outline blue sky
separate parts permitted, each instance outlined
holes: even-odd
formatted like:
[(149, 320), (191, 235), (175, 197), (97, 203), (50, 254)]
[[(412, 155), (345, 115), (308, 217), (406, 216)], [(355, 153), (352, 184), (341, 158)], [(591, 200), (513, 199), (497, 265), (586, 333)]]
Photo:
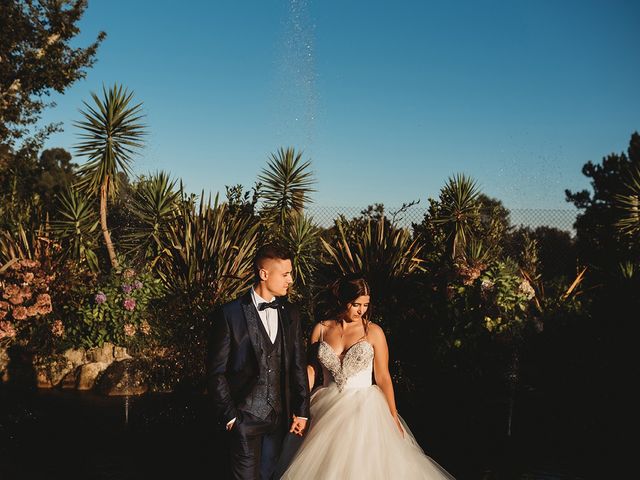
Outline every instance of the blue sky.
[(79, 119), (78, 109), (91, 93), (117, 81), (134, 90), (136, 98), (143, 102), (150, 133), (148, 143), (135, 165), (135, 173), (164, 170), (183, 180), (188, 191), (224, 192), (225, 185), (252, 185), (270, 154), (282, 146), (293, 146), (310, 159), (318, 182), (315, 205), (362, 207), (380, 201), (391, 207), (413, 200), (435, 197), (448, 177), (460, 171), (475, 177), (484, 192), (502, 200), (509, 209), (567, 209), (563, 189), (583, 189), (589, 185), (580, 168), (588, 160), (599, 161), (608, 153), (626, 151), (631, 133), (640, 129), (640, 113), (637, 88), (640, 71), (637, 28), (640, 2), (615, 0), (603, 1), (454, 1), (218, 0), (211, 2), (92, 0), (82, 22), (78, 45), (85, 45), (101, 30), (108, 32), (94, 67), (62, 96), (54, 96), (57, 106), (44, 114), (44, 122), (62, 121), (66, 131), (52, 136), (47, 145), (71, 149), (78, 140), (72, 121)]

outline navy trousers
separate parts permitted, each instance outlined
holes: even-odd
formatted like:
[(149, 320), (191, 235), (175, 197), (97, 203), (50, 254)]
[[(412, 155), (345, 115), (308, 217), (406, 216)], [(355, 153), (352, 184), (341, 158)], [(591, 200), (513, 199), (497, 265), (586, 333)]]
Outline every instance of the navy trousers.
[(231, 477), (235, 480), (271, 480), (281, 452), (286, 426), (280, 416), (273, 412), (264, 420), (245, 412), (241, 412), (229, 433), (230, 437)]

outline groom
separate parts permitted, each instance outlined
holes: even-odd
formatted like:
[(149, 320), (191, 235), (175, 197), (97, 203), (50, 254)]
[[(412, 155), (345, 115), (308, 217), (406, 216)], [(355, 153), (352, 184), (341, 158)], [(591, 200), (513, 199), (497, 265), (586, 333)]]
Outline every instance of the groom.
[(208, 391), (213, 401), (214, 409), (226, 428), (230, 446), (232, 479), (270, 479), (276, 466), (286, 432), (303, 435), (309, 413), (309, 395), (305, 356), (298, 311), (284, 298), (292, 281), (292, 261), (289, 253), (275, 245), (267, 245), (258, 249), (254, 258), (255, 283), (251, 289), (239, 298), (223, 305), (214, 312), (212, 333), (208, 358)]

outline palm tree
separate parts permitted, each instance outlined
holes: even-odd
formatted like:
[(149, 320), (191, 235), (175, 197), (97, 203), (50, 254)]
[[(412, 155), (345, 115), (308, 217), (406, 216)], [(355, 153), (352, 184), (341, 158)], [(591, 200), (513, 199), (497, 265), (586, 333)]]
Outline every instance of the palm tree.
[(262, 185), (262, 194), (265, 199), (265, 210), (283, 227), (290, 212), (301, 213), (306, 203), (310, 201), (309, 194), (316, 191), (312, 187), (316, 182), (310, 169), (310, 161), (302, 161), (302, 153), (296, 153), (294, 149), (290, 147), (286, 149), (280, 148), (276, 154), (271, 154), (267, 167), (262, 171), (258, 178)]
[(453, 177), (450, 177), (440, 193), (440, 211), (434, 223), (442, 224), (450, 241), (451, 258), (455, 259), (460, 254), (473, 230), (473, 226), (479, 218), (479, 210), (481, 205), (479, 201), (480, 192), (475, 181), (463, 174), (457, 174)]
[(116, 195), (119, 186), (118, 173), (130, 174), (133, 155), (144, 145), (142, 140), (146, 133), (146, 127), (142, 122), (141, 103), (132, 105), (133, 93), (116, 84), (107, 91), (103, 86), (103, 96), (102, 100), (92, 91), (93, 106), (83, 101), (86, 109), (80, 111), (84, 119), (73, 124), (83, 131), (80, 135), (81, 141), (76, 147), (77, 152), (89, 159), (79, 170), (81, 189), (93, 195), (99, 194), (100, 202), (100, 220), (102, 232), (112, 268), (118, 268), (118, 262), (107, 224), (107, 199)]

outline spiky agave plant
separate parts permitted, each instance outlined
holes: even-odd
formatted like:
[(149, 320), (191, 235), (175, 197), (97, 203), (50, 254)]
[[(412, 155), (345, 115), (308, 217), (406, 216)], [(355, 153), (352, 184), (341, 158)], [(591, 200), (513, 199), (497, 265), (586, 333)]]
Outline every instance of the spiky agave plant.
[(99, 195), (100, 203), (100, 217), (101, 229), (112, 268), (118, 268), (118, 261), (107, 223), (107, 201), (117, 193), (119, 185), (118, 172), (130, 174), (133, 157), (143, 146), (143, 139), (146, 134), (146, 127), (141, 121), (143, 117), (141, 103), (133, 104), (133, 93), (116, 84), (108, 90), (103, 87), (103, 98), (98, 97), (96, 93), (91, 93), (95, 105), (83, 102), (85, 109), (80, 111), (84, 119), (73, 124), (81, 130), (81, 141), (76, 147), (77, 153), (88, 158), (87, 162), (81, 166), (78, 172), (80, 177), (79, 185), (82, 190), (93, 195)]

